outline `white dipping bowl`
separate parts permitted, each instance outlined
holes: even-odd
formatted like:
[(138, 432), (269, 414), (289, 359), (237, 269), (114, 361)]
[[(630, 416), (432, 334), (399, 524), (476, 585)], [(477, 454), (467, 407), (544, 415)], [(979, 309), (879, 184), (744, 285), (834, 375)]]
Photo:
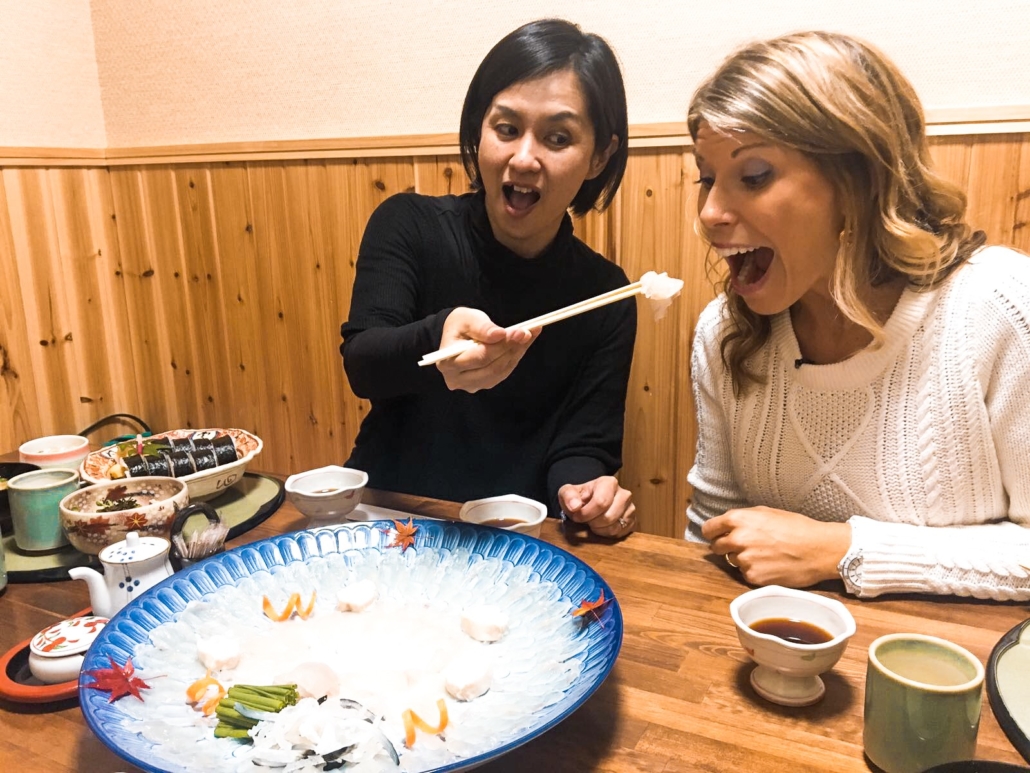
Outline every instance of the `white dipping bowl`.
[(364, 471), (333, 465), (291, 475), (286, 481), (285, 488), (287, 498), (300, 512), (314, 522), (323, 523), (331, 523), (346, 519), (360, 502), (363, 491), (368, 481), (368, 475)]
[(78, 435), (55, 435), (35, 439), (23, 443), (19, 448), (19, 458), (22, 463), (32, 464), (42, 468), (78, 468), (89, 452), (89, 442), (86, 437)]
[(547, 512), (546, 506), (537, 501), (513, 494), (469, 501), (465, 503), (459, 511), (459, 519), (465, 522), (505, 529), (535, 537), (539, 537)]
[[(740, 641), (748, 654), (759, 666), (751, 672), (751, 685), (763, 698), (782, 705), (799, 706), (815, 703), (823, 697), (826, 687), (818, 675), (831, 669), (838, 661), (857, 628), (851, 614), (841, 602), (814, 593), (777, 586), (767, 586), (744, 593), (731, 602), (730, 611)], [(812, 624), (822, 629), (832, 637), (829, 641), (817, 644), (806, 644), (791, 642), (773, 635), (752, 630), (751, 625), (767, 619), (784, 619)]]

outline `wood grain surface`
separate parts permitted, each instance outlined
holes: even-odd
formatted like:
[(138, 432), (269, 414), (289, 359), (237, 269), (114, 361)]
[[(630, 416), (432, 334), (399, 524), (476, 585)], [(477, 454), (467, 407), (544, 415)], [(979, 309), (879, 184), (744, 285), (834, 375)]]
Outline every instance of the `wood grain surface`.
[[(624, 616), (625, 632), (621, 651), (610, 677), (574, 714), (542, 736), (480, 769), (486, 773), (607, 771), (613, 773), (721, 773), (842, 772), (871, 770), (862, 753), (862, 719), (866, 650), (875, 637), (892, 632), (916, 632), (945, 637), (967, 648), (984, 663), (1002, 634), (1028, 617), (1027, 606), (951, 598), (889, 598), (862, 602), (843, 596), (840, 584), (829, 584), (817, 591), (844, 601), (857, 621), (857, 631), (838, 665), (823, 677), (828, 690), (823, 701), (809, 708), (780, 708), (761, 699), (748, 686), (752, 665), (738, 642), (728, 609), (730, 600), (748, 589), (725, 563), (710, 556), (705, 548), (673, 539), (639, 533), (616, 543), (563, 532), (549, 519), (542, 538), (576, 555), (600, 573), (613, 589)], [(97, 773), (134, 770), (111, 752), (88, 730), (75, 701), (48, 707), (0, 702), (0, 770)], [(10, 585), (0, 598), (0, 651), (5, 651), (45, 627), (89, 606), (85, 582)], [(985, 698), (976, 757), (1014, 762), (1021, 760), (1000, 729)], [(457, 504), (366, 491), (366, 502), (427, 515), (454, 517)], [(304, 527), (304, 518), (288, 503), (267, 521), (233, 542), (233, 546)]]
[[(289, 473), (345, 460), (368, 406), (348, 389), (338, 351), (339, 327), (348, 314), (358, 244), (370, 213), (386, 197), (408, 189), (434, 195), (466, 191), (466, 177), (457, 156), (412, 155), (392, 157), (326, 158), (78, 167), (12, 166), (0, 169), (0, 447), (11, 448), (36, 436), (79, 431), (100, 417), (124, 411), (142, 417), (156, 430), (241, 426), (264, 439), (263, 466)], [(623, 186), (609, 211), (576, 220), (577, 235), (624, 268), (632, 280), (652, 268), (686, 280), (686, 288), (663, 321), (653, 322), (645, 301), (640, 301), (640, 323), (628, 402), (622, 483), (634, 493), (643, 531), (669, 536), (683, 534), (696, 432), (688, 366), (695, 319), (715, 293), (703, 245), (694, 232), (697, 173), (688, 147), (672, 146), (632, 149)], [(1030, 250), (1030, 134), (933, 137), (933, 152), (942, 173), (968, 191), (971, 223), (987, 230), (990, 241)], [(114, 423), (91, 437), (99, 442), (137, 427)]]

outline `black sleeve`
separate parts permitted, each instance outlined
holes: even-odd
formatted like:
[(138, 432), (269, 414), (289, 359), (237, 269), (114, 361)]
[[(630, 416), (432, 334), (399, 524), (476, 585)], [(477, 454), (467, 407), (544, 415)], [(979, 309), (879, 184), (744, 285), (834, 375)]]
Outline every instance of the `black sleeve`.
[(349, 318), (340, 328), (344, 341), (341, 347), (345, 370), (354, 393), (361, 398), (379, 399), (423, 392), (440, 384), (442, 377), (436, 368), (417, 366), (422, 356), (439, 348), (444, 321), (453, 309), (444, 309), (420, 318), (418, 309), (422, 284), (422, 257), (426, 248), (424, 232), (428, 219), (410, 196), (398, 195), (385, 200), (373, 213), (366, 227), (359, 250)]
[(611, 305), (603, 323), (601, 345), (588, 356), (565, 406), (560, 425), (550, 449), (547, 486), (552, 508), (556, 506), (558, 489), (565, 484), (587, 482), (601, 476), (614, 474), (622, 465), (622, 449), (626, 400), (636, 331), (637, 307), (633, 298)]

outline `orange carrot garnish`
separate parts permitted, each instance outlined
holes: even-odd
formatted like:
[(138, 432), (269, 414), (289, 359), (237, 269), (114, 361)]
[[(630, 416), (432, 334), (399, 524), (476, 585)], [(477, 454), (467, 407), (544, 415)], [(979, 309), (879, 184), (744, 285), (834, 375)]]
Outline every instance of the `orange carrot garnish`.
[(288, 620), (294, 612), (303, 619), (307, 619), (313, 612), (317, 593), (313, 592), (311, 599), (306, 607), (302, 607), (300, 594), (295, 592), (290, 595), (286, 605), (281, 614), (278, 613), (267, 596), (263, 596), (263, 609), (265, 616), (276, 622), (282, 622)]
[(218, 686), (217, 694), (203, 703), (202, 711), (205, 716), (209, 716), (216, 708), (220, 700), (225, 697), (227, 693), (224, 687), (215, 679), (210, 674), (210, 670), (207, 670), (205, 676), (191, 684), (186, 691), (187, 697), (191, 703), (198, 704), (204, 697), (209, 687), (213, 685)]
[(410, 709), (406, 709), (403, 713), (403, 717), (405, 728), (405, 744), (409, 749), (413, 746), (415, 739), (415, 727), (427, 733), (436, 734), (442, 733), (445, 729), (448, 723), (448, 713), (444, 699), (438, 699), (437, 704), (440, 716), (439, 724), (435, 727), (428, 724)]
[(299, 594), (297, 594), (297, 600), (294, 606), (294, 610), (298, 616), (305, 620), (313, 613), (317, 592), (313, 592), (311, 598), (307, 606), (303, 608), (301, 607)]

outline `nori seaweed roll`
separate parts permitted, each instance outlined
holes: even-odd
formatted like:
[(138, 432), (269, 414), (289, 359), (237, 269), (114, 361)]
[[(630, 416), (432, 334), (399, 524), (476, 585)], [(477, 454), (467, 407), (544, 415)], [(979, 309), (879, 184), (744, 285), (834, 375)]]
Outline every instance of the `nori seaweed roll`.
[(198, 472), (204, 470), (212, 469), (218, 466), (218, 462), (213, 447), (208, 449), (196, 450), (191, 453), (193, 461)]
[(171, 469), (172, 476), (177, 478), (191, 474), (196, 471), (191, 457), (189, 452), (182, 450), (177, 450), (167, 454)]
[(143, 442), (157, 453), (161, 453), (162, 451), (171, 450), (173, 446), (173, 441), (166, 437), (164, 438), (148, 438)]
[(238, 458), (238, 453), (233, 438), (228, 435), (221, 435), (213, 440), (213, 449), (215, 453), (218, 465), (223, 465), (235, 462)]
[(134, 455), (127, 456), (123, 459), (128, 477), (138, 477), (150, 475), (148, 462), (146, 458), (135, 453)]
[(148, 475), (168, 477), (172, 476), (169, 460), (165, 454), (149, 454), (144, 457), (149, 469)]
[(213, 450), (214, 447), (212, 438), (200, 437), (193, 437), (193, 451), (202, 451)]
[(188, 452), (193, 450), (193, 445), (190, 438), (175, 438), (171, 440), (171, 446), (173, 450), (178, 451)]

